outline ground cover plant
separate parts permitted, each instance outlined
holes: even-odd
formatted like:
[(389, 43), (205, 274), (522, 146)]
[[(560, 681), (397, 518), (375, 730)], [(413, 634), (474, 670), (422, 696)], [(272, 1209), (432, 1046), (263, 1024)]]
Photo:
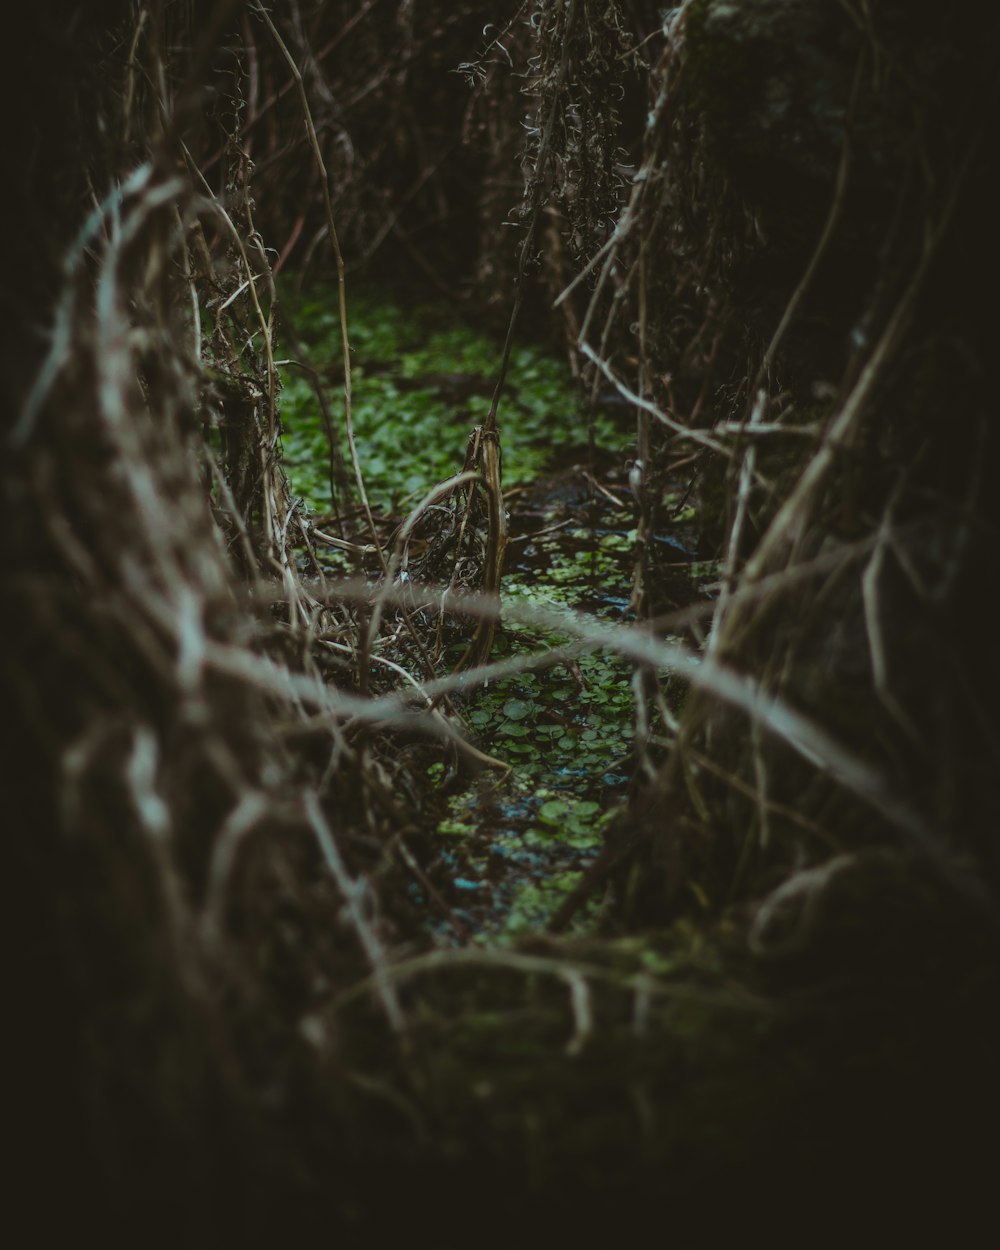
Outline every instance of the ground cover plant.
[(164, 3), (35, 6), (14, 43), (47, 52), (13, 112), (5, 311), (4, 650), (6, 840), (18, 955), (10, 988), (21, 1099), (14, 1130), (39, 1237), (68, 1211), (112, 1240), (147, 1230), (215, 1244), (322, 1232), (371, 1244), (428, 1226), (441, 1246), (540, 1232), (543, 1215), (583, 1242), (651, 1215), (702, 1230), (770, 1201), (877, 1205), (901, 1224), (939, 1197), (959, 1224), (991, 1189), (998, 975), (995, 582), (997, 432), (988, 364), (996, 235), (989, 208), (995, 33), (968, 5), (692, 0), (675, 7), (555, 0), (483, 13), (460, 4)]

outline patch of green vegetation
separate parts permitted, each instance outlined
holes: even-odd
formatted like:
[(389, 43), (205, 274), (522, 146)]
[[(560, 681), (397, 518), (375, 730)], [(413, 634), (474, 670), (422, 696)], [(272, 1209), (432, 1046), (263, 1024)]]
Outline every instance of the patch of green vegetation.
[(543, 930), (547, 922), (567, 895), (579, 881), (579, 871), (573, 869), (566, 871), (556, 872), (536, 882), (524, 884), (519, 888), (507, 914), (502, 932), (498, 936), (502, 939), (513, 939), (529, 933)]
[[(634, 735), (630, 664), (613, 653), (591, 653), (539, 673), (526, 673), (494, 683), (478, 694), (464, 713), (481, 746), (513, 766), (513, 776), (499, 786), (493, 779), (452, 798), (448, 816), (438, 825), (438, 834), (454, 847), (452, 861), (468, 884), (478, 883), (481, 895), (460, 900), (485, 941), (503, 942), (543, 928), (603, 846), (605, 833), (624, 797), (631, 770), (630, 757)], [(527, 628), (508, 621), (500, 640), (502, 648), (512, 654), (536, 652), (541, 644)], [(577, 917), (577, 931), (585, 933), (597, 910), (596, 901)], [(515, 582), (525, 598), (537, 598)], [(502, 880), (498, 883), (497, 860), (502, 861)], [(474, 905), (489, 899), (488, 907), (480, 911)], [(568, 596), (568, 582), (558, 588)]]
[[(383, 289), (363, 288), (349, 298), (349, 333), (352, 351), (353, 415), (359, 458), (371, 502), (377, 510), (396, 511), (463, 467), (468, 433), (486, 417), (502, 351), (497, 338), (456, 322), (455, 309), (440, 303), (405, 305)], [(585, 450), (588, 439), (587, 423), (579, 416), (579, 400), (567, 365), (528, 345), (513, 350), (500, 416), (505, 486), (531, 481), (559, 451)], [(327, 439), (312, 383), (305, 372), (291, 362), (283, 368), (281, 404), (284, 459), (293, 488), (315, 512), (331, 510)], [(343, 422), (340, 331), (335, 288), (318, 288), (305, 297), (284, 296), (285, 306), (306, 349), (306, 364), (323, 378), (334, 423)], [(595, 439), (608, 447), (629, 438), (606, 413), (595, 416)]]
[[(506, 678), (477, 693), (463, 711), (480, 747), (513, 766), (513, 777), (498, 786), (495, 779), (453, 797), (438, 831), (448, 848), (449, 866), (467, 883), (459, 904), (468, 923), (489, 941), (502, 943), (544, 926), (603, 846), (606, 829), (624, 798), (632, 767), (634, 712), (630, 662), (611, 652), (580, 653), (545, 670)], [(617, 518), (604, 516), (604, 523), (616, 529), (565, 529), (537, 541), (533, 561), (505, 577), (503, 597), (506, 607), (519, 604), (548, 609), (586, 607), (609, 620), (621, 620), (628, 615), (627, 599), (634, 534)], [(539, 632), (506, 614), (495, 641), (495, 651), (503, 656), (530, 655), (571, 642), (567, 636)], [(577, 916), (575, 931), (583, 935), (596, 917), (596, 901)], [(672, 703), (678, 684), (663, 673), (665, 688)]]
[(580, 782), (615, 787), (627, 777), (627, 757), (632, 737), (630, 667), (621, 657), (597, 653), (578, 656), (570, 669), (561, 666), (545, 672), (523, 674), (496, 683), (478, 696), (467, 720), (494, 752), (505, 758), (516, 758), (520, 775), (559, 788), (577, 788)]
[[(492, 776), (452, 798), (436, 829), (456, 911), (484, 941), (504, 941), (543, 927), (603, 845), (604, 831), (627, 787), (634, 730), (630, 664), (614, 654), (583, 654), (545, 671), (511, 676), (477, 693), (463, 711), (479, 746), (510, 764), (514, 773), (499, 786)], [(358, 451), (372, 506), (393, 513), (462, 466), (469, 431), (485, 419), (502, 348), (498, 340), (456, 322), (454, 309), (438, 304), (406, 306), (383, 291), (365, 289), (350, 301), (354, 421)], [(603, 515), (603, 528), (572, 527), (535, 542), (534, 567), (522, 566), (504, 576), (504, 602), (588, 609), (621, 621), (626, 609), (635, 536), (630, 512)], [(532, 481), (550, 467), (556, 454), (584, 453), (589, 437), (569, 370), (536, 348), (523, 346), (512, 353), (507, 393), (500, 408), (505, 487)], [(329, 510), (328, 451), (316, 397), (306, 375), (287, 366), (282, 397), (285, 459), (293, 486), (317, 512)], [(311, 368), (326, 378), (331, 411), (340, 420), (340, 331), (334, 290), (319, 290), (290, 307)], [(570, 641), (553, 633), (543, 636), (506, 616), (494, 642), (496, 654), (528, 654)], [(597, 445), (607, 450), (628, 442), (632, 433), (601, 413), (594, 428)], [(445, 781), (445, 765), (436, 762), (427, 777), (436, 786)], [(595, 904), (578, 919), (584, 928)]]
[[(611, 587), (622, 580), (622, 555), (630, 553), (634, 544), (635, 530), (619, 533), (607, 533), (595, 539), (588, 531), (571, 529), (566, 532), (566, 539), (580, 544), (580, 548), (574, 552), (559, 550), (546, 574), (546, 580), (551, 583), (549, 598), (564, 602), (568, 600), (567, 606), (573, 606), (574, 595), (559, 594), (561, 587), (576, 588), (582, 582), (601, 587)], [(530, 598), (530, 593), (522, 597)]]
[[(613, 807), (576, 795), (565, 777), (554, 777), (552, 786), (537, 785), (518, 768), (512, 779), (497, 789), (486, 782), (450, 799), (451, 815), (440, 822), (437, 832), (444, 841), (443, 856), (450, 870), (458, 909), (483, 943), (502, 943), (542, 929), (601, 848), (607, 823), (613, 818)], [(593, 905), (578, 919), (577, 932), (584, 932), (597, 904)]]
[[(492, 778), (450, 799), (448, 816), (438, 824), (438, 835), (452, 846), (451, 868), (460, 871), (469, 893), (460, 900), (466, 915), (485, 940), (504, 942), (544, 926), (603, 845), (605, 830), (625, 792), (630, 772), (629, 756), (634, 735), (629, 664), (614, 654), (585, 654), (541, 672), (520, 674), (497, 682), (478, 693), (464, 714), (480, 745), (512, 766), (513, 775), (499, 785)], [(535, 653), (542, 645), (566, 641), (550, 637), (543, 642), (524, 626), (507, 621), (497, 641), (508, 654)], [(522, 598), (537, 602), (540, 591), (514, 583)], [(584, 929), (597, 904), (578, 918)], [(571, 587), (564, 581), (558, 588), (567, 599)]]

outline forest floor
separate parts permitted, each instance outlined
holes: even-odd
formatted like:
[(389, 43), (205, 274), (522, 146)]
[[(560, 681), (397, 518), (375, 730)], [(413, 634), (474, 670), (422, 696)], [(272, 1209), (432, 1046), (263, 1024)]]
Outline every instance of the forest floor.
[[(439, 799), (421, 834), (425, 876), (410, 887), (438, 944), (501, 944), (543, 929), (603, 847), (607, 827), (626, 800), (635, 769), (632, 669), (620, 656), (584, 649), (558, 663), (498, 680), (466, 696), (460, 709), (472, 742), (510, 771), (486, 770), (474, 777), (436, 761), (428, 767), (428, 781)], [(628, 455), (635, 433), (621, 404), (599, 401), (589, 419), (566, 364), (536, 348), (515, 350), (500, 419), (509, 538), (502, 590), (505, 605), (579, 611), (610, 624), (633, 621), (635, 514), (628, 484)], [(354, 417), (362, 471), (378, 522), (387, 536), (424, 492), (461, 468), (466, 436), (484, 417), (501, 344), (443, 303), (407, 305), (381, 290), (364, 288), (353, 303), (350, 335), (355, 354)], [(285, 460), (292, 487), (321, 529), (358, 530), (358, 516), (344, 516), (333, 506), (329, 445), (309, 374), (323, 378), (328, 360), (336, 358), (337, 310), (333, 293), (321, 291), (292, 302), (305, 368), (287, 369), (283, 399)], [(711, 595), (718, 566), (699, 558), (696, 513), (683, 475), (677, 474), (671, 524), (653, 537), (674, 607)], [(570, 639), (519, 621), (509, 609), (500, 620), (491, 654), (496, 658), (538, 655)], [(593, 930), (599, 910), (596, 898), (575, 914), (570, 932), (582, 936)], [(333, 578), (351, 570), (335, 549), (322, 571)], [(647, 759), (658, 755), (657, 730), (664, 707), (644, 748)]]

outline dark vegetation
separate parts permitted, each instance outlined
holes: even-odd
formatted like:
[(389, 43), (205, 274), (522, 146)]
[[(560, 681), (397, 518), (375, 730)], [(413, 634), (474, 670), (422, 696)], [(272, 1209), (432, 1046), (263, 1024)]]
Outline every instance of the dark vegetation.
[[(870, 1205), (903, 1223), (941, 1202), (958, 1224), (989, 1195), (995, 1164), (1000, 776), (995, 629), (998, 437), (990, 362), (995, 323), (997, 18), (969, 2), (942, 7), (891, 0), (691, 0), (666, 12), (637, 0), (541, 0), (533, 5), (295, 2), (60, 4), (38, 0), (10, 43), (33, 73), (9, 78), (5, 200), (4, 801), (11, 928), (7, 1012), (18, 1113), (9, 1132), (38, 1234), (66, 1216), (109, 1237), (172, 1235), (221, 1245), (314, 1229), (379, 1245), (401, 1232), (441, 1246), (540, 1233), (543, 1214), (582, 1242), (652, 1214), (667, 1233), (742, 1219)], [(367, 499), (352, 446), (351, 284), (363, 277), (413, 307), (446, 298), (467, 319), (534, 350), (564, 354), (581, 391), (579, 413), (549, 412), (553, 446), (622, 412), (633, 446), (615, 465), (592, 452), (589, 489), (628, 501), (631, 624), (514, 601), (496, 623), (510, 533), (499, 491), (506, 355), (484, 376), (417, 376), (420, 394), (480, 399), (447, 483), (421, 501), (405, 480)], [(512, 744), (543, 695), (470, 700), (494, 656), (500, 676), (571, 674), (580, 655), (615, 658), (633, 729), (626, 794), (544, 930), (495, 946), (444, 923), (454, 905), (434, 833), (462, 786), (503, 772), (484, 729), (502, 715)], [(281, 432), (295, 359), (329, 431), (326, 516), (309, 515), (285, 475)], [(294, 309), (337, 284), (346, 272), (346, 309), (330, 301), (331, 359), (311, 357)], [(663, 540), (693, 500), (700, 559), (718, 564), (708, 593)], [(590, 794), (549, 800), (545, 821), (571, 835)], [(530, 641), (502, 655), (516, 626)]]

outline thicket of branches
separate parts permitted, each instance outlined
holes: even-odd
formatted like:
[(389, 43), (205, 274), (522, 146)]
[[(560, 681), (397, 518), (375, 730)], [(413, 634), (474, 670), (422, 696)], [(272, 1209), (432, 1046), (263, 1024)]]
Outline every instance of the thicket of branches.
[[(942, 1161), (933, 1134), (963, 1134), (972, 1100), (988, 1112), (997, 923), (996, 662), (987, 607), (995, 586), (997, 436), (986, 364), (995, 233), (981, 191), (993, 166), (994, 50), (963, 5), (918, 21), (908, 4), (686, 2), (665, 15), (645, 5), (552, 0), (488, 15), (438, 4), (241, 4), (205, 8), (187, 3), (35, 6), (27, 32), (48, 51), (19, 116), (5, 311), (17, 313), (8, 341), (3, 594), (9, 875), (17, 891), (26, 1046), (25, 1158), (51, 1174), (53, 1148), (77, 1200), (106, 1217), (168, 1204), (173, 1225), (198, 1237), (297, 1218), (392, 1220), (391, 1192), (430, 1211), (453, 1183), (471, 1200), (490, 1193), (485, 1167), (543, 1206), (575, 1186), (703, 1198), (719, 1171), (753, 1185), (767, 1169), (830, 1165), (824, 1134), (872, 1113), (862, 1161), (885, 1149), (916, 1169)], [(419, 752), (468, 751), (446, 699), (459, 682), (427, 665), (423, 687), (396, 683), (387, 640), (414, 628), (391, 578), (405, 526), (383, 552), (381, 589), (303, 582), (293, 553), (314, 543), (282, 471), (278, 343), (291, 336), (272, 284), (275, 269), (343, 271), (345, 263), (408, 270), (433, 284), (507, 313), (520, 286), (553, 303), (584, 393), (617, 392), (636, 412), (636, 627), (612, 631), (577, 622), (584, 644), (615, 647), (633, 660), (638, 773), (631, 807), (560, 920), (597, 890), (613, 889), (616, 936), (659, 925), (658, 950), (688, 941), (680, 973), (651, 974), (635, 941), (540, 942), (522, 952), (429, 951), (405, 886), (420, 869)], [(705, 610), (675, 610), (650, 537), (669, 522), (667, 481), (684, 469), (698, 482), (706, 549), (722, 560), (719, 595)], [(442, 492), (489, 536), (463, 556), (492, 593), (503, 549), (487, 450)], [(351, 466), (349, 357), (345, 398), (325, 397)], [(691, 687), (678, 723), (657, 674), (667, 664)], [(463, 595), (460, 619), (496, 617), (496, 595)], [(666, 626), (691, 630), (689, 651), (661, 642)], [(358, 544), (380, 544), (371, 515)]]

